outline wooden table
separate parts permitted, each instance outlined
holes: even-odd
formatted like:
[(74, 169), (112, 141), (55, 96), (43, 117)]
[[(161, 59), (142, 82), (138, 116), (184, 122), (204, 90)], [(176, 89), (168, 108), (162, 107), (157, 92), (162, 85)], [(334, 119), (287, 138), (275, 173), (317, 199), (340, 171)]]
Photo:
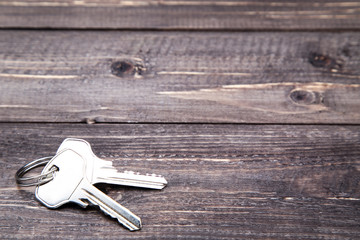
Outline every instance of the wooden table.
[[(355, 0), (303, 1), (203, 1), (185, 0), (81, 1), (59, 0), (53, 1), (22, 0), (0, 2), (0, 223), (0, 239), (360, 239), (360, 2)], [(98, 156), (111, 161), (120, 170), (161, 174), (169, 181), (168, 187), (160, 191), (100, 184), (100, 189), (141, 217), (144, 229), (131, 233), (95, 207), (83, 209), (72, 203), (55, 210), (49, 210), (35, 199), (34, 188), (17, 187), (13, 174), (23, 165), (36, 158), (53, 155), (62, 141), (68, 136), (88, 140)]]

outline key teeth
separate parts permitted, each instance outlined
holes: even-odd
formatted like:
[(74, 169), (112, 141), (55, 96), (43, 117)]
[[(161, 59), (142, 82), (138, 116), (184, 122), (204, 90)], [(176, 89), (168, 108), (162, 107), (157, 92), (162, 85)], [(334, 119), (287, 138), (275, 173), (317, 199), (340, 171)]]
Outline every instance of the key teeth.
[(99, 205), (98, 205), (101, 210), (107, 215), (112, 217), (113, 218), (117, 219), (117, 217), (113, 214), (112, 214), (106, 210), (106, 209)]
[(135, 226), (138, 228), (131, 228), (128, 226), (127, 226), (123, 223), (122, 223), (120, 219), (113, 214), (109, 212), (103, 207), (101, 205), (97, 205), (105, 215), (107, 215), (115, 219), (117, 219), (118, 222), (122, 225), (128, 228), (128, 230), (133, 231), (140, 230), (142, 226), (141, 221), (142, 220), (138, 219), (139, 221), (139, 226)]
[(151, 173), (146, 173), (145, 176), (152, 177), (163, 178), (163, 176), (162, 175), (158, 175), (154, 173), (150, 174)]
[[(149, 174), (151, 173), (147, 173), (143, 176), (153, 177), (162, 178), (164, 177), (162, 175), (154, 174), (156, 173)], [(144, 175), (140, 173), (141, 172), (127, 171), (122, 172), (125, 174), (134, 175)]]

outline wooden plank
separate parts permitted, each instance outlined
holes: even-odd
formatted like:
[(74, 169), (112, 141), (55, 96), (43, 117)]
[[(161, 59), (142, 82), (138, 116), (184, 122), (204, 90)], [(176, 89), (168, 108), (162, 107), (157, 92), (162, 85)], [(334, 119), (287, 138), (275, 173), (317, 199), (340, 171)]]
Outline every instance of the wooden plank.
[[(359, 236), (360, 204), (360, 126), (294, 125), (257, 125), (145, 124), (109, 124), (4, 124), (0, 125), (0, 143), (0, 235), (1, 239), (47, 238), (55, 234), (64, 239), (84, 238), (89, 239), (109, 239), (117, 235), (127, 239), (322, 239), (355, 239)], [(118, 225), (116, 221), (100, 213), (97, 208), (82, 209), (75, 205), (69, 205), (57, 210), (49, 210), (36, 201), (32, 188), (17, 188), (14, 179), (15, 170), (33, 159), (54, 154), (61, 141), (67, 137), (84, 138), (92, 144), (94, 152), (100, 157), (112, 161), (119, 169), (162, 174), (170, 182), (164, 190), (147, 190), (101, 185), (101, 189), (140, 216), (143, 221), (143, 229), (139, 232), (129, 232)]]
[(0, 36), (0, 104), (0, 121), (38, 122), (226, 122), (249, 123), (360, 123), (360, 50), (360, 33), (189, 33), (167, 32), (123, 32), (1, 31)]
[(22, 0), (18, 1), (0, 1), (0, 27), (7, 28), (64, 28), (107, 29), (218, 29), (243, 30), (276, 29), (280, 30), (313, 29), (359, 29), (360, 23), (360, 3), (356, 0), (349, 0), (345, 1), (337, 0), (316, 1), (310, 0), (281, 0), (276, 2), (260, 0), (255, 1), (241, 0), (237, 1), (233, 0), (222, 1), (214, 0), (201, 1), (197, 0), (166, 1), (154, 0), (143, 0), (121, 1), (103, 0), (79, 1), (63, 0), (51, 1)]

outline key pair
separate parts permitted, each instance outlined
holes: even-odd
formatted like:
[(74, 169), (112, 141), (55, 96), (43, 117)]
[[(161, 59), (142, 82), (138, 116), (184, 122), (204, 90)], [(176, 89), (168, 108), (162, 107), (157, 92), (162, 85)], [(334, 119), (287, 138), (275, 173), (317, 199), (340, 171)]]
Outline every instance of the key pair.
[(53, 170), (53, 179), (44, 184), (37, 186), (35, 192), (36, 198), (46, 206), (50, 208), (56, 208), (68, 202), (73, 202), (85, 208), (90, 204), (97, 205), (107, 214), (116, 219), (131, 231), (138, 230), (142, 227), (140, 218), (95, 187), (93, 184), (100, 183), (105, 183), (155, 189), (161, 189), (165, 187), (167, 182), (163, 177), (152, 174), (142, 175), (130, 171), (119, 172), (112, 166), (112, 162), (103, 160), (95, 156), (91, 149), (90, 144), (84, 140), (67, 138), (63, 141), (56, 154), (47, 164), (42, 171), (43, 175)]

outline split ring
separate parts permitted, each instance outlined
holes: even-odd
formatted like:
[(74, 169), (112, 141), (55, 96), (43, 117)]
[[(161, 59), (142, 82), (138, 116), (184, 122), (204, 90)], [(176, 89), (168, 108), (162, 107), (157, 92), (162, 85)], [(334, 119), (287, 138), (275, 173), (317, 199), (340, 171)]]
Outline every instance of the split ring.
[(32, 169), (42, 165), (46, 165), (53, 157), (49, 156), (50, 157), (46, 157), (38, 159), (37, 159), (25, 165), (18, 170), (15, 175), (16, 183), (20, 186), (25, 186), (25, 187), (29, 186), (33, 186), (40, 185), (46, 183), (50, 181), (54, 178), (53, 173), (58, 170), (55, 166), (55, 168), (51, 168), (49, 172), (34, 176), (28, 177), (23, 177), (26, 173)]

